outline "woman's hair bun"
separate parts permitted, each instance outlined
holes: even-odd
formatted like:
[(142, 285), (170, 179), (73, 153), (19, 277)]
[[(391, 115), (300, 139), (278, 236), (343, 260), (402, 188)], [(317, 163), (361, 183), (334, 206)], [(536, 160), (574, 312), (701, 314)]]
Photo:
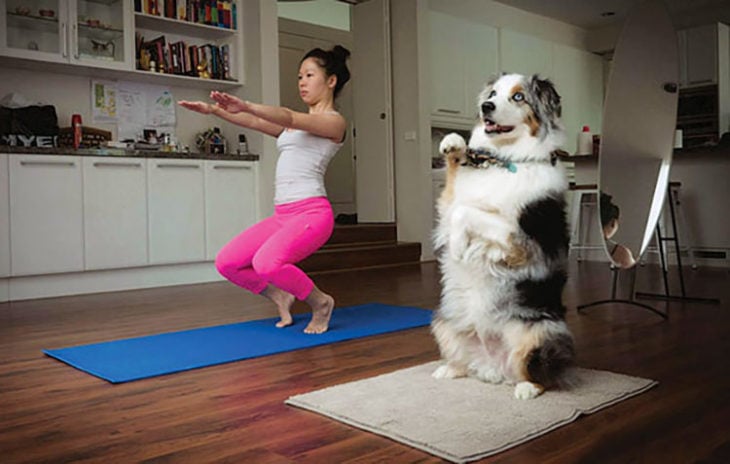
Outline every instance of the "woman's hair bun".
[(332, 48), (332, 53), (336, 59), (344, 61), (347, 60), (351, 54), (350, 51), (346, 48), (340, 45), (335, 45), (333, 49)]

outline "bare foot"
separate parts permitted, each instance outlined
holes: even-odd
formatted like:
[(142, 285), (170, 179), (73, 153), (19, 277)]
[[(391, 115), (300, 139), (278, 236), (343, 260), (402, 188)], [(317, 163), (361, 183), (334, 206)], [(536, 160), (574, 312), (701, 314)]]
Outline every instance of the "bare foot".
[(310, 302), (312, 299), (312, 295), (306, 300), (312, 308), (312, 319), (304, 330), (304, 333), (313, 334), (320, 334), (325, 332), (328, 330), (328, 326), (334, 306), (334, 300), (330, 295), (326, 294), (315, 288), (314, 292), (318, 292), (314, 300)]
[(290, 309), (295, 300), (295, 296), (272, 285), (270, 285), (261, 293), (275, 303), (281, 319), (274, 325), (278, 328), (283, 328), (291, 325), (293, 321), (290, 311)]

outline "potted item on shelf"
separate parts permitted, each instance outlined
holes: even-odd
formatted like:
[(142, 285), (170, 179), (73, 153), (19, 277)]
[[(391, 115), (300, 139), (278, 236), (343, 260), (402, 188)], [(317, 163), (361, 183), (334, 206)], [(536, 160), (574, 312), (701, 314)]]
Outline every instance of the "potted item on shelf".
[(196, 136), (196, 145), (201, 153), (210, 154), (226, 154), (226, 140), (220, 132), (219, 127), (214, 127), (201, 133)]

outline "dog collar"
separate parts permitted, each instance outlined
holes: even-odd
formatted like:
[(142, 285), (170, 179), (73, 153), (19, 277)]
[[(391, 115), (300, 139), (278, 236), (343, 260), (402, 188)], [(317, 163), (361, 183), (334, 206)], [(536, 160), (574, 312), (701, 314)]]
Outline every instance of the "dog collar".
[[(484, 168), (495, 166), (504, 168), (513, 173), (517, 172), (517, 165), (512, 161), (502, 158), (490, 151), (483, 149), (476, 149), (468, 148), (466, 152), (466, 162), (462, 164), (473, 167)], [(558, 156), (558, 150), (551, 152), (550, 160), (528, 160), (518, 161), (518, 163), (550, 163), (553, 167), (556, 164)]]

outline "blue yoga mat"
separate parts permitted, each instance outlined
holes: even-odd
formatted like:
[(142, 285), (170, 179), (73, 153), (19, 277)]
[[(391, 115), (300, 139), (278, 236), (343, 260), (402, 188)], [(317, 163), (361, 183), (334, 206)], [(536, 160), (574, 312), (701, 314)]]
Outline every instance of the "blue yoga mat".
[(358, 338), (424, 326), (430, 324), (432, 311), (418, 308), (371, 303), (352, 307), (334, 309), (327, 333), (315, 335), (301, 332), (311, 318), (309, 314), (293, 315), (293, 325), (281, 329), (274, 326), (278, 318), (274, 318), (147, 336), (51, 350), (42, 350), (45, 354), (90, 374), (113, 383), (120, 383), (214, 365), (317, 346)]

